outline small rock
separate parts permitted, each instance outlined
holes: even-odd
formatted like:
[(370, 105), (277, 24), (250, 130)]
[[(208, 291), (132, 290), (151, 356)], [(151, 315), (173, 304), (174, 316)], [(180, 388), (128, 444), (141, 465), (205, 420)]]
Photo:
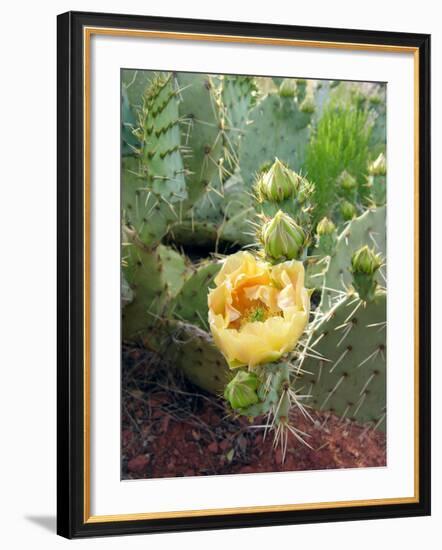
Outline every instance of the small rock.
[(131, 459), (128, 463), (128, 469), (130, 472), (137, 473), (143, 473), (150, 461), (150, 459), (149, 455), (138, 455), (138, 456)]

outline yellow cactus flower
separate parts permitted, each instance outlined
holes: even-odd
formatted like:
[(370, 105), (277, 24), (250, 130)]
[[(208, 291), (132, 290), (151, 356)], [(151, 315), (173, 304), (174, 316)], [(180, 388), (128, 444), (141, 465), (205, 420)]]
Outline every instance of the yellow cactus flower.
[(294, 260), (272, 265), (256, 258), (250, 252), (239, 252), (227, 257), (222, 268), (215, 279), (216, 288), (210, 290), (208, 297), (210, 327), (215, 343), (222, 352), (231, 368), (246, 366), (252, 368), (259, 364), (276, 361), (284, 354), (294, 349), (307, 324), (310, 308), (309, 294), (304, 285), (304, 268), (301, 262)]

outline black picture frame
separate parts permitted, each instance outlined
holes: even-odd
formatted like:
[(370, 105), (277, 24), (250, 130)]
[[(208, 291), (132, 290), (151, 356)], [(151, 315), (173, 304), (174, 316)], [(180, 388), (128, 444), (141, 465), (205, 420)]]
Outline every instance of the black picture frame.
[[(58, 287), (57, 291), (58, 313), (57, 425), (58, 435), (57, 533), (66, 538), (229, 528), (429, 515), (430, 511), (430, 35), (418, 34), (217, 21), (167, 18), (97, 13), (69, 12), (58, 16), (57, 63), (58, 199), (57, 203), (58, 213)], [(354, 44), (381, 45), (413, 48), (418, 59), (419, 121), (416, 138), (419, 146), (418, 173), (419, 254), (417, 259), (419, 275), (419, 307), (418, 312), (419, 356), (418, 385), (419, 389), (418, 426), (418, 497), (415, 502), (282, 511), (166, 518), (100, 521), (89, 521), (85, 511), (84, 406), (88, 395), (84, 383), (84, 275), (85, 271), (84, 166), (84, 49), (83, 32), (86, 27), (98, 27), (253, 37), (332, 42), (350, 46)]]

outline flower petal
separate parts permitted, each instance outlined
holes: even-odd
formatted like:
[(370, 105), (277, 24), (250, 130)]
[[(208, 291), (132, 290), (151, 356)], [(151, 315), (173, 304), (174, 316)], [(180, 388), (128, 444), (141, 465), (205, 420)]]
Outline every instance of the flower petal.
[[(215, 280), (217, 287), (209, 292), (208, 300), (209, 308), (209, 323), (215, 342), (226, 358), (231, 368), (247, 365), (253, 367), (259, 364), (276, 361), (284, 354), (294, 349), (308, 321), (310, 306), (309, 295), (304, 286), (304, 268), (302, 263), (294, 260), (273, 266), (257, 259), (248, 252), (239, 252), (228, 257)], [(245, 322), (236, 328), (228, 328), (231, 323), (239, 319), (243, 312), (241, 308), (246, 302), (261, 301), (272, 314), (264, 321)]]

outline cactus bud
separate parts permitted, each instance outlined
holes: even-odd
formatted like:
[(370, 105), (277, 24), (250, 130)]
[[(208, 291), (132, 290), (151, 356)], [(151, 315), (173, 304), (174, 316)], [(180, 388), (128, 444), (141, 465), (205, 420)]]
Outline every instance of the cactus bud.
[(316, 238), (316, 245), (319, 250), (323, 253), (329, 255), (333, 254), (335, 250), (337, 241), (337, 233), (335, 224), (325, 216), (318, 224), (316, 230), (317, 235)]
[(315, 103), (313, 95), (314, 94), (308, 93), (303, 100), (300, 105), (299, 110), (304, 113), (311, 114), (315, 111)]
[(382, 264), (381, 257), (366, 245), (354, 253), (351, 260), (352, 273), (363, 273), (369, 275), (373, 275), (380, 267)]
[(296, 80), (292, 78), (287, 78), (282, 81), (282, 82), (279, 89), (279, 93), (281, 97), (294, 97), (296, 93), (296, 87), (297, 89)]
[(334, 223), (326, 217), (325, 217), (318, 223), (317, 228), (317, 234), (321, 236), (324, 235), (332, 234), (336, 229), (336, 227)]
[(244, 409), (254, 404), (258, 403), (259, 399), (257, 394), (257, 390), (259, 385), (259, 378), (253, 373), (240, 370), (236, 375), (227, 385), (224, 392), (224, 397), (230, 404), (233, 409)]
[(274, 217), (262, 227), (261, 238), (264, 248), (267, 257), (274, 261), (281, 261), (297, 259), (301, 254), (306, 241), (306, 236), (301, 227), (297, 225), (295, 221), (289, 216), (281, 211), (278, 211)]
[(343, 190), (347, 191), (351, 191), (357, 187), (357, 183), (355, 178), (349, 173), (345, 170), (341, 173), (341, 174), (338, 179), (340, 185)]
[(369, 174), (375, 176), (385, 176), (386, 174), (386, 161), (385, 157), (383, 153), (380, 153), (378, 157), (369, 165), (368, 170)]
[(353, 275), (353, 279), (354, 285), (361, 299), (365, 301), (371, 301), (374, 299), (377, 287), (377, 283), (375, 276), (382, 263), (381, 257), (372, 250), (366, 245), (355, 252), (351, 259), (351, 271)]
[(295, 172), (286, 167), (283, 163), (276, 158), (275, 161), (268, 171), (261, 175), (257, 184), (257, 189), (259, 197), (263, 200), (267, 200), (276, 202), (280, 202), (294, 195), (298, 190), (302, 178)]
[(337, 239), (337, 233), (335, 224), (325, 216), (318, 224), (316, 229), (317, 235), (316, 239), (317, 243), (317, 247), (324, 253), (330, 256), (334, 251), (336, 247)]
[(356, 209), (354, 205), (348, 201), (343, 201), (341, 204), (340, 208), (341, 214), (345, 221), (348, 221), (356, 217), (357, 213)]

